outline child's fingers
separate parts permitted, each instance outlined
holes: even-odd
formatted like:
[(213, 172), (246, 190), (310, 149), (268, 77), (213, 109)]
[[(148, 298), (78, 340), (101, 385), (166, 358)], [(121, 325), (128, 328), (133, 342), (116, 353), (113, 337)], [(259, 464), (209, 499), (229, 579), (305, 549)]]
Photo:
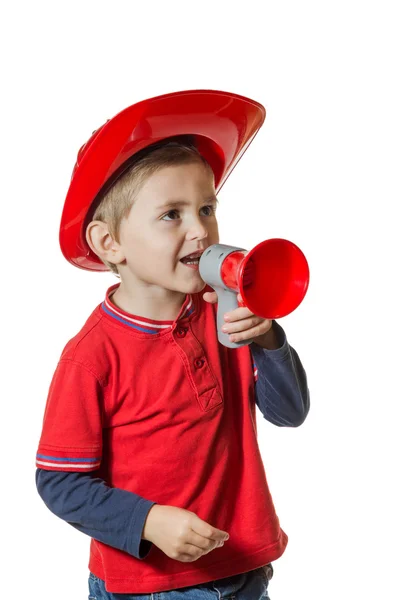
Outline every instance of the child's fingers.
[(244, 340), (255, 338), (266, 333), (272, 327), (272, 321), (270, 320), (253, 317), (253, 318), (240, 320), (234, 323), (227, 324), (222, 327), (222, 331), (228, 334), (231, 342), (238, 342)]
[(207, 292), (203, 294), (203, 299), (206, 301), (210, 303), (216, 303), (218, 299), (217, 293), (215, 291), (213, 292)]
[[(230, 322), (242, 320), (246, 318), (254, 316), (252, 312), (246, 307), (241, 307), (229, 312), (224, 315), (224, 319), (226, 322)], [(258, 318), (260, 317), (255, 317)]]
[(254, 315), (251, 317), (240, 320), (234, 321), (236, 322), (227, 323), (223, 325), (222, 330), (226, 333), (234, 333), (252, 329), (256, 327), (265, 322), (265, 320)]

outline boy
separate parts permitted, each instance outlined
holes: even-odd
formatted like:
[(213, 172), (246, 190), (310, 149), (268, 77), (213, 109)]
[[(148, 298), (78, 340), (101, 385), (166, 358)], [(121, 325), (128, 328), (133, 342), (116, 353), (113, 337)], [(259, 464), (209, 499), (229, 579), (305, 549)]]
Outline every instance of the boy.
[(110, 599), (161, 592), (176, 595), (183, 592), (204, 596), (208, 587), (221, 595), (234, 594), (241, 600), (265, 598), (273, 571), (270, 563), (283, 554), (288, 541), (275, 512), (257, 442), (255, 403), (269, 421), (279, 426), (299, 426), (310, 410), (306, 376), (296, 351), (288, 345), (283, 329), (275, 322), (259, 318), (243, 306), (226, 315), (226, 329), (233, 341), (254, 340), (234, 350), (218, 343), (216, 327), (216, 294), (199, 277), (198, 258), (207, 247), (219, 242), (216, 214), (216, 194), (265, 119), (263, 108), (254, 101), (223, 92), (193, 91), (166, 95), (133, 105), (106, 123), (79, 152), (62, 217), (60, 241), (64, 256), (77, 266), (91, 270), (111, 269), (121, 280), (107, 291), (105, 301), (95, 309), (79, 333), (66, 344), (50, 386), (37, 458), (37, 488), (51, 511), (91, 537), (89, 597)]

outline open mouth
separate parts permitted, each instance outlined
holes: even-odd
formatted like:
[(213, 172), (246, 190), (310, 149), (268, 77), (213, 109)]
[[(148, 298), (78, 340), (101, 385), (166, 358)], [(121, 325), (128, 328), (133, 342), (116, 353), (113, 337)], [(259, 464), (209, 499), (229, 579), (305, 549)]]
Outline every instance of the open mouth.
[(196, 252), (192, 252), (192, 254), (189, 254), (180, 259), (180, 262), (187, 266), (187, 267), (191, 267), (193, 269), (198, 269), (201, 256), (203, 254), (204, 250), (203, 248), (203, 250), (199, 250)]
[(203, 250), (191, 254), (184, 257), (180, 259), (181, 260), (179, 261), (188, 266), (197, 267), (199, 266), (199, 262), (202, 254), (205, 251)]
[(188, 259), (185, 258), (181, 259), (181, 261), (183, 264), (190, 265), (197, 265), (198, 267), (200, 259)]

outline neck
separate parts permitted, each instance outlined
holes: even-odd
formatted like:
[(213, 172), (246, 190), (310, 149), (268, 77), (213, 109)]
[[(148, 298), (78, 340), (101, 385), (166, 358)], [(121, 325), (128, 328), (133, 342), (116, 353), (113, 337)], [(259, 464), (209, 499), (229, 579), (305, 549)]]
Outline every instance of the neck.
[(130, 286), (121, 280), (121, 284), (114, 293), (111, 298), (112, 302), (118, 307), (127, 313), (157, 321), (173, 321), (177, 318), (187, 294), (176, 291), (164, 289), (154, 285), (138, 286)]

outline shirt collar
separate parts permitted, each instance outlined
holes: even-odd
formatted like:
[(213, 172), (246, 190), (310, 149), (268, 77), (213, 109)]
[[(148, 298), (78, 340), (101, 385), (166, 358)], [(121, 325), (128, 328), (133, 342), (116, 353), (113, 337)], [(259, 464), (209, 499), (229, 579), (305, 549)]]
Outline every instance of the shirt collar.
[(174, 321), (166, 321), (154, 320), (128, 313), (115, 305), (112, 301), (111, 297), (120, 284), (118, 283), (108, 288), (104, 302), (101, 305), (101, 309), (110, 317), (127, 326), (143, 333), (157, 334), (168, 329), (171, 329), (176, 321), (191, 316), (195, 310), (193, 295), (187, 294), (185, 300), (177, 317)]

